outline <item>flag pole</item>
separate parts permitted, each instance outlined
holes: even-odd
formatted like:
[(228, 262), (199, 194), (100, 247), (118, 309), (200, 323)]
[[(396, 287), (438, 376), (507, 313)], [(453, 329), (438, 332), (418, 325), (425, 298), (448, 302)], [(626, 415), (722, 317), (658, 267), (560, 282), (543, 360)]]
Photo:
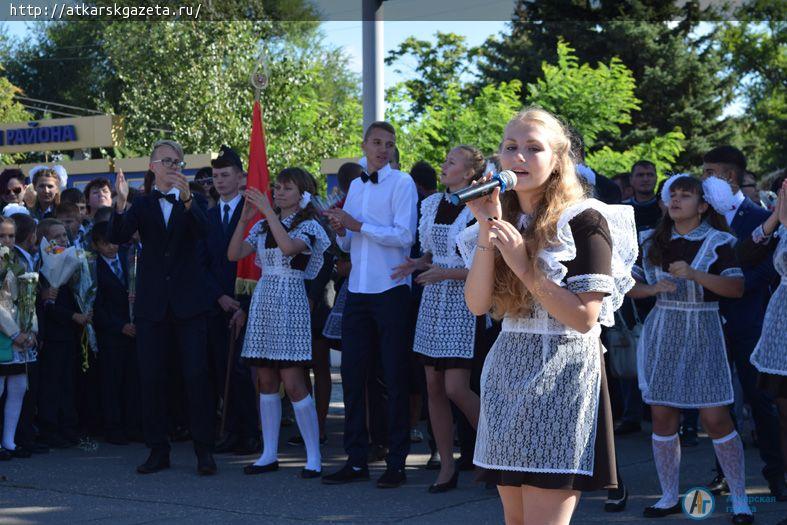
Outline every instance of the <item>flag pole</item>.
[[(261, 93), (269, 83), (269, 73), (265, 50), (261, 48), (254, 68), (249, 79), (254, 91), (254, 99), (250, 139), (247, 183), (247, 187), (256, 187), (267, 194), (269, 190), (267, 156), (265, 149), (265, 136), (263, 127), (260, 101)], [(235, 288), (236, 299), (241, 295), (251, 296), (261, 273), (255, 263), (256, 253), (238, 261)], [(233, 324), (228, 342), (227, 362), (224, 389), (224, 395), (220, 428), (220, 436), (224, 433), (229, 404), (230, 380), (235, 363), (236, 341), (240, 334), (240, 330)], [(247, 225), (246, 236), (251, 227), (256, 221), (256, 219)]]

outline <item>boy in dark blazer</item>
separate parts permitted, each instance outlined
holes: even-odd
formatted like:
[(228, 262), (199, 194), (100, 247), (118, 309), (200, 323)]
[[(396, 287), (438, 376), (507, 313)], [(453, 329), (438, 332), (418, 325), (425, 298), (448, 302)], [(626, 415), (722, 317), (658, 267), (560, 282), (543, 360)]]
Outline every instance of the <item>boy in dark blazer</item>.
[[(78, 444), (77, 424), (78, 418), (75, 404), (76, 374), (80, 338), (85, 325), (91, 321), (90, 313), (82, 313), (77, 305), (73, 291), (68, 283), (56, 288), (51, 287), (44, 274), (39, 273), (40, 291), (39, 298), (39, 335), (41, 342), (39, 354), (40, 384), (38, 402), (38, 417), (41, 440), (52, 448), (66, 448)], [(45, 239), (64, 249), (69, 244), (65, 226), (57, 219), (42, 219), (38, 225), (36, 238)]]
[(96, 254), (96, 296), (94, 306), (94, 323), (100, 355), (100, 366), (101, 404), (104, 426), (105, 442), (117, 445), (126, 445), (130, 436), (135, 436), (141, 422), (138, 404), (139, 382), (136, 349), (136, 328), (130, 320), (128, 282), (127, 251), (108, 241), (108, 222), (95, 224), (92, 230), (93, 248)]
[[(179, 171), (185, 166), (182, 147), (174, 141), (163, 140), (153, 144), (149, 167), (154, 175), (154, 187), (149, 194), (137, 196), (126, 210), (129, 187), (122, 172), (117, 173), (115, 210), (109, 222), (109, 241), (115, 244), (126, 244), (138, 230), (142, 243), (134, 307), (140, 378), (144, 436), (151, 455), (137, 470), (139, 474), (147, 474), (168, 468), (170, 447), (167, 436), (167, 383), (172, 380), (167, 373), (167, 361), (172, 351), (178, 352), (186, 394), (187, 413), (197, 461), (197, 472), (201, 475), (214, 475), (217, 470), (213, 457), (215, 404), (210, 383), (206, 342), (207, 334), (206, 316), (209, 306), (204, 276), (204, 260), (202, 243), (207, 233), (207, 219), (204, 204), (198, 199), (192, 198), (187, 178)], [(172, 334), (177, 342), (174, 348), (167, 343)]]
[(241, 455), (253, 454), (260, 449), (257, 409), (257, 397), (248, 366), (243, 363), (240, 357), (240, 348), (243, 338), (240, 332), (248, 307), (248, 296), (241, 301), (236, 298), (235, 287), (237, 263), (229, 261), (227, 254), (229, 242), (238, 224), (244, 203), (240, 189), (245, 177), (241, 161), (236, 152), (226, 145), (222, 145), (217, 158), (212, 160), (213, 188), (218, 196), (215, 206), (208, 210), (208, 235), (205, 245), (208, 270), (206, 276), (209, 297), (212, 304), (208, 319), (208, 345), (217, 396), (224, 396), (228, 361), (228, 347), (231, 329), (237, 334), (229, 384), (228, 399), (224, 400), (223, 406), (226, 411), (225, 434), (216, 445), (216, 453), (235, 453)]
[[(750, 405), (757, 435), (760, 456), (765, 464), (762, 471), (763, 475), (768, 482), (771, 494), (779, 501), (787, 501), (787, 488), (784, 476), (784, 464), (780, 446), (778, 416), (772, 400), (757, 387), (757, 372), (750, 360), (751, 354), (759, 339), (770, 293), (770, 285), (777, 276), (771, 258), (767, 258), (760, 263), (752, 266), (741, 265), (745, 280), (745, 292), (741, 299), (724, 299), (720, 301), (720, 312), (724, 320), (724, 330), (728, 352), (736, 369), (743, 393), (744, 400)], [(714, 148), (703, 156), (703, 179), (714, 175), (730, 183), (734, 198), (729, 210), (724, 213), (729, 226), (739, 243), (750, 237), (755, 229), (768, 219), (770, 213), (744, 196), (740, 189), (746, 169), (747, 160), (742, 152), (733, 146), (726, 145)], [(724, 482), (721, 474), (711, 484), (713, 489), (719, 488)]]

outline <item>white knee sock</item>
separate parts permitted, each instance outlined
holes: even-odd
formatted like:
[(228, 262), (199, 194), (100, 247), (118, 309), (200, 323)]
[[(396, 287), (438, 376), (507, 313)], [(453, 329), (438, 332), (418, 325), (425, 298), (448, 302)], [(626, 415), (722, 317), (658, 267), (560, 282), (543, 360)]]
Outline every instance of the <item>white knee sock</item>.
[(729, 486), (733, 510), (733, 514), (753, 514), (748, 504), (745, 487), (745, 464), (744, 455), (741, 438), (735, 430), (730, 434), (721, 438), (713, 440), (714, 449)]
[(659, 508), (670, 508), (677, 504), (679, 500), (679, 480), (681, 451), (679, 437), (677, 433), (671, 436), (661, 436), (654, 434), (652, 436), (652, 446), (655, 463), (662, 491), (662, 498), (653, 506)]
[(3, 448), (10, 450), (16, 450), (14, 438), (22, 407), (23, 401), (27, 386), (27, 377), (25, 373), (6, 377), (6, 384), (7, 396), (5, 406), (2, 441)]
[[(2, 447), (8, 450), (15, 450), (14, 436), (20, 415), (23, 401), (27, 385), (27, 378), (26, 374), (17, 374), (19, 375), (7, 376), (5, 379), (7, 394), (6, 400), (3, 426)], [(2, 395), (2, 389), (0, 389), (0, 395)]]
[(315, 404), (311, 395), (308, 395), (300, 401), (292, 402), (297, 423), (302, 437), (304, 441), (307, 454), (306, 468), (310, 470), (321, 472), (321, 455), (319, 445), (319, 427)]
[(278, 393), (273, 394), (260, 394), (259, 399), (263, 441), (263, 452), (259, 459), (254, 464), (260, 466), (271, 464), (277, 460), (279, 434), (281, 422), (281, 399)]

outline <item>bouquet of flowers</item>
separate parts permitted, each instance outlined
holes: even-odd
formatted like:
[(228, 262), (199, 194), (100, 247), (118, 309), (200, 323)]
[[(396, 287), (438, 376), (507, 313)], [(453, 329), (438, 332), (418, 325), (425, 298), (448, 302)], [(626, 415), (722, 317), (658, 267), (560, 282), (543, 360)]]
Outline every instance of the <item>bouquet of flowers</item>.
[[(52, 287), (58, 288), (70, 281), (78, 304), (83, 314), (86, 314), (92, 310), (95, 297), (95, 278), (91, 276), (91, 266), (86, 252), (73, 246), (66, 248), (58, 246), (42, 237), (40, 248), (40, 252), (42, 264), (40, 272), (47, 280)], [(95, 331), (89, 323), (83, 332), (82, 339), (82, 354), (83, 360), (82, 367), (85, 371), (88, 366), (88, 348), (96, 353), (97, 349)]]
[[(96, 295), (97, 285), (95, 257), (93, 253), (78, 249), (74, 252), (80, 263), (79, 270), (73, 274), (71, 283), (75, 298), (80, 309), (84, 313), (92, 312)], [(87, 323), (83, 331), (81, 343), (82, 357), (82, 366), (83, 372), (89, 368), (88, 349), (95, 354), (98, 350), (95, 330), (91, 323)]]
[(40, 252), (42, 264), (40, 272), (47, 280), (51, 287), (58, 288), (69, 281), (82, 264), (75, 247), (63, 248), (52, 243), (43, 237), (40, 244)]
[(18, 280), (18, 316), (20, 329), (24, 332), (37, 332), (36, 299), (39, 276), (37, 272), (30, 272), (19, 275)]

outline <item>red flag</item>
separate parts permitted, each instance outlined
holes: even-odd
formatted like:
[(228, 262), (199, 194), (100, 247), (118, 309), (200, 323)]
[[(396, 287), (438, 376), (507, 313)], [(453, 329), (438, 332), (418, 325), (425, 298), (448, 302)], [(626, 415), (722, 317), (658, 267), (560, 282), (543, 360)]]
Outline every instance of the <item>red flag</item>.
[[(253, 108), (253, 116), (249, 155), (249, 165), (247, 180), (247, 187), (258, 188), (270, 198), (270, 189), (265, 137), (259, 100), (255, 100)], [(255, 285), (260, 276), (260, 269), (255, 263), (256, 254), (252, 254), (237, 263), (236, 295), (251, 295)], [(258, 214), (254, 219), (248, 223), (244, 236), (248, 234), (251, 227), (262, 217)]]

